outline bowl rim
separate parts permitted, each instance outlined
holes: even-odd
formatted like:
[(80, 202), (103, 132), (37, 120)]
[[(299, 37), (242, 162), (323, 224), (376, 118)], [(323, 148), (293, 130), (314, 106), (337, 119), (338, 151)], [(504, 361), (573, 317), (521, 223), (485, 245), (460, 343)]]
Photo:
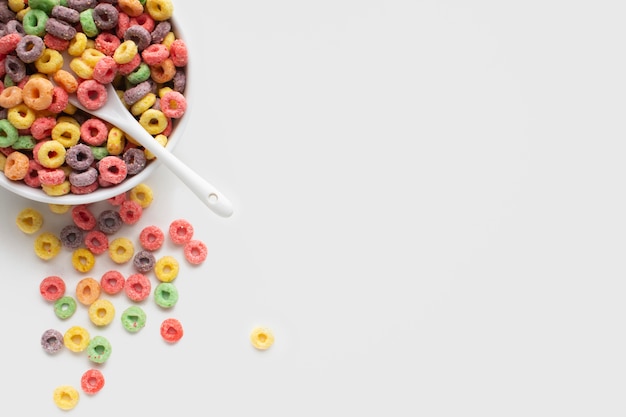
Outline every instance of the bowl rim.
[[(30, 200), (42, 203), (73, 206), (101, 202), (127, 192), (146, 181), (161, 164), (158, 158), (153, 158), (143, 170), (133, 176), (129, 176), (119, 184), (107, 187), (100, 187), (91, 193), (81, 194), (74, 194), (70, 193), (59, 196), (52, 196), (47, 194), (40, 188), (30, 187), (22, 181), (12, 181), (0, 171), (0, 187), (14, 194)], [(168, 138), (166, 147), (171, 153), (183, 135), (188, 122), (193, 94), (189, 85), (190, 75), (191, 57), (185, 67), (185, 91), (184, 95), (187, 102), (187, 109), (184, 115), (176, 121), (176, 125)], [(176, 34), (176, 38), (185, 40), (188, 48), (190, 44), (185, 36), (184, 31), (178, 22), (174, 11), (173, 15), (168, 19), (172, 26), (172, 31)], [(194, 55), (189, 53), (190, 57)]]

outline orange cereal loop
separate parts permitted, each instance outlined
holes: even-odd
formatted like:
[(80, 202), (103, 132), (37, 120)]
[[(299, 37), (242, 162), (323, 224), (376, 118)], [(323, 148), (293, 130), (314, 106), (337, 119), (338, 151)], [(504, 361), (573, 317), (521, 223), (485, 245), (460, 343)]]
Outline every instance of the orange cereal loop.
[(0, 94), (0, 106), (6, 108), (10, 108), (18, 105), (22, 103), (23, 98), (22, 97), (22, 89), (17, 86), (11, 86), (4, 89)]
[(89, 306), (99, 298), (101, 293), (101, 288), (99, 282), (93, 278), (89, 277), (81, 279), (77, 284), (76, 289), (76, 297), (78, 301), (84, 305)]
[(140, 0), (119, 0), (118, 3), (119, 8), (130, 17), (136, 17), (140, 15), (144, 12), (144, 8)]
[(16, 181), (21, 180), (25, 178), (28, 172), (29, 166), (29, 159), (26, 155), (16, 151), (9, 154), (6, 158), (4, 169), (4, 173), (7, 178), (11, 180)]
[(150, 66), (151, 78), (156, 82), (160, 84), (166, 83), (172, 80), (176, 73), (176, 68), (173, 62), (169, 57), (159, 64)]
[(35, 77), (29, 79), (23, 87), (23, 102), (29, 107), (35, 110), (44, 110), (48, 108), (52, 102), (54, 85), (47, 79)]
[(69, 72), (64, 70), (58, 70), (53, 76), (54, 81), (67, 92), (71, 94), (77, 91), (78, 86), (78, 82), (76, 78)]

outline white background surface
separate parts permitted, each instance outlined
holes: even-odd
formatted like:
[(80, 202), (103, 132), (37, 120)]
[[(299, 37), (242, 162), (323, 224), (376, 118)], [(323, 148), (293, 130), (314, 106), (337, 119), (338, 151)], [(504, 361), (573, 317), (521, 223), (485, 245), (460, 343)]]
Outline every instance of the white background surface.
[[(113, 355), (102, 368), (108, 382), (93, 398), (83, 395), (72, 415), (173, 415), (266, 416), (373, 415), (406, 416), (624, 416), (626, 383), (625, 292), (624, 114), (626, 110), (623, 1), (384, 1), (360, 0), (195, 2), (178, 0), (176, 16), (185, 21), (193, 60), (202, 70), (187, 136), (175, 153), (214, 183), (235, 204), (235, 214), (226, 220), (213, 215), (163, 166), (149, 181), (156, 198), (137, 227), (123, 229), (125, 236), (136, 236), (142, 224), (168, 225), (173, 218), (186, 217), (209, 247), (209, 259), (200, 269), (184, 265), (177, 282), (182, 298), (172, 312), (159, 311), (147, 300), (148, 326), (135, 336), (124, 332), (117, 321), (100, 332), (113, 342)], [(12, 223), (19, 210), (30, 205), (45, 213), (47, 229), (56, 230), (67, 221), (0, 189), (5, 220), (0, 226), (0, 260), (2, 264), (0, 415), (63, 415), (52, 402), (52, 390), (59, 384), (79, 384), (80, 374), (90, 366), (86, 358), (66, 351), (51, 357), (42, 351), (38, 339), (46, 328), (67, 329), (71, 323), (59, 321), (37, 291), (40, 280), (50, 274), (63, 274), (70, 288), (81, 277), (70, 268), (68, 251), (51, 262), (39, 261), (32, 252), (33, 237), (21, 233)], [(162, 343), (157, 326), (167, 315), (180, 318), (186, 333), (176, 346)], [(273, 328), (277, 342), (263, 353), (251, 348), (247, 335), (257, 324)], [(89, 325), (84, 307), (71, 322)], [(112, 299), (120, 312), (128, 303), (121, 294)], [(100, 257), (93, 276), (107, 269), (106, 259)], [(182, 254), (170, 244), (160, 254)]]

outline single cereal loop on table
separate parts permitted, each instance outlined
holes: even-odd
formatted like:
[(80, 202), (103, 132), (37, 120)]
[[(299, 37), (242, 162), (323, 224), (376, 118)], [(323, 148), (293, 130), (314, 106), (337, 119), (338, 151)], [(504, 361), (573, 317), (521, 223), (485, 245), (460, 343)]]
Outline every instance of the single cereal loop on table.
[(65, 333), (63, 337), (64, 344), (70, 351), (75, 352), (81, 352), (85, 350), (89, 344), (90, 338), (89, 332), (84, 327), (78, 326), (71, 326)]
[(138, 302), (145, 300), (150, 294), (151, 290), (151, 285), (150, 281), (147, 276), (141, 273), (136, 273), (129, 276), (126, 280), (124, 288), (127, 295), (129, 299), (133, 301)]
[(70, 249), (76, 249), (80, 247), (83, 243), (84, 235), (84, 231), (74, 224), (69, 224), (71, 225), (64, 226), (59, 233), (59, 237), (64, 247)]
[(4, 169), (4, 173), (7, 178), (11, 180), (16, 181), (21, 180), (25, 178), (28, 172), (29, 164), (29, 159), (26, 155), (16, 151), (9, 154), (6, 158)]
[(64, 296), (66, 290), (66, 286), (64, 280), (60, 277), (55, 275), (51, 275), (44, 278), (40, 283), (39, 290), (40, 288), (40, 293), (45, 300), (50, 301), (55, 301), (59, 299)]
[(113, 304), (109, 300), (103, 299), (97, 299), (89, 306), (88, 313), (90, 319), (93, 324), (97, 326), (105, 326), (111, 323), (115, 315), (115, 309)]
[(274, 336), (272, 330), (266, 327), (257, 327), (252, 330), (250, 336), (250, 340), (253, 346), (257, 349), (261, 350), (265, 350), (271, 347), (274, 342)]
[(135, 333), (145, 327), (147, 317), (145, 311), (138, 306), (130, 306), (122, 313), (121, 317), (122, 325), (128, 332)]
[(189, 221), (182, 219), (178, 219), (171, 222), (169, 228), (169, 235), (172, 242), (178, 245), (183, 245), (193, 239), (194, 228)]
[(81, 205), (77, 205), (72, 208), (71, 216), (74, 222), (77, 226), (83, 230), (88, 231), (92, 230), (96, 225), (97, 221), (95, 216), (91, 210), (87, 205), (83, 204)]
[(169, 318), (164, 320), (161, 324), (160, 329), (160, 334), (164, 340), (170, 343), (174, 343), (178, 341), (182, 338), (184, 333), (183, 328), (179, 320), (173, 318)]
[(150, 251), (146, 250), (139, 250), (135, 255), (133, 261), (133, 265), (136, 271), (144, 274), (150, 272), (154, 267), (156, 261), (154, 255)]
[(76, 297), (81, 304), (88, 306), (97, 300), (100, 296), (101, 292), (101, 288), (99, 282), (93, 278), (87, 277), (82, 279), (77, 283), (76, 290)]
[(79, 399), (79, 394), (77, 390), (73, 387), (69, 385), (62, 385), (55, 388), (53, 392), (53, 400), (57, 407), (63, 410), (70, 410), (74, 408), (78, 403)]
[(57, 352), (61, 350), (64, 346), (63, 339), (63, 334), (57, 330), (53, 329), (48, 329), (42, 334), (41, 339), (41, 345), (44, 350), (48, 353), (52, 354)]
[(170, 282), (174, 280), (178, 275), (179, 269), (179, 264), (177, 260), (172, 256), (166, 255), (157, 260), (155, 264), (154, 269), (155, 275), (158, 280), (162, 282)]
[(138, 202), (129, 199), (125, 201), (120, 205), (119, 212), (122, 222), (128, 225), (133, 225), (137, 223), (141, 219), (143, 210), (141, 206)]
[(89, 360), (95, 363), (103, 363), (108, 360), (111, 354), (112, 350), (111, 344), (105, 337), (101, 336), (94, 336), (90, 341), (87, 347), (87, 353)]
[(143, 210), (150, 206), (154, 198), (152, 189), (146, 184), (141, 183), (136, 186), (132, 188), (129, 192), (128, 198), (133, 201), (139, 203)]
[(63, 320), (70, 318), (76, 312), (77, 304), (74, 298), (70, 296), (63, 296), (57, 300), (54, 304), (54, 309), (55, 315), (59, 318)]
[(164, 242), (164, 233), (157, 225), (151, 225), (144, 228), (140, 233), (139, 238), (140, 244), (145, 250), (154, 251), (158, 250), (162, 246)]
[(163, 308), (170, 308), (177, 304), (179, 298), (179, 294), (177, 289), (174, 284), (170, 283), (162, 282), (155, 287), (154, 297), (155, 303), (159, 306)]
[(94, 394), (98, 392), (104, 387), (105, 381), (104, 377), (101, 371), (97, 369), (92, 368), (83, 373), (81, 377), (81, 388), (85, 393), (90, 395)]
[(27, 234), (32, 234), (38, 232), (41, 228), (43, 224), (44, 220), (43, 215), (38, 211), (32, 208), (26, 208), (19, 212), (16, 219), (16, 224), (21, 231)]
[(203, 263), (206, 259), (208, 252), (207, 247), (205, 243), (199, 240), (193, 240), (186, 243), (183, 250), (185, 259), (190, 263), (196, 265)]
[(101, 290), (108, 294), (113, 295), (118, 293), (124, 289), (125, 285), (125, 278), (121, 272), (116, 270), (109, 270), (102, 275), (100, 282)]
[(92, 252), (85, 248), (77, 248), (72, 254), (71, 262), (73, 266), (77, 271), (82, 273), (90, 271), (95, 265), (95, 257)]
[(85, 235), (84, 243), (88, 250), (89, 250), (95, 255), (99, 255), (107, 251), (109, 246), (109, 243), (107, 235), (101, 231), (97, 230), (92, 230)]
[(50, 260), (58, 255), (61, 249), (62, 245), (60, 239), (55, 235), (49, 232), (44, 232), (37, 237), (34, 242), (34, 247), (36, 255), (40, 258), (44, 260)]
[(127, 262), (131, 260), (134, 255), (134, 246), (132, 242), (127, 238), (123, 237), (119, 237), (110, 242), (108, 251), (110, 257), (114, 262), (118, 264), (122, 264)]
[(97, 221), (98, 229), (102, 232), (107, 235), (111, 235), (119, 231), (123, 224), (123, 222), (119, 212), (115, 210), (104, 210), (99, 214)]

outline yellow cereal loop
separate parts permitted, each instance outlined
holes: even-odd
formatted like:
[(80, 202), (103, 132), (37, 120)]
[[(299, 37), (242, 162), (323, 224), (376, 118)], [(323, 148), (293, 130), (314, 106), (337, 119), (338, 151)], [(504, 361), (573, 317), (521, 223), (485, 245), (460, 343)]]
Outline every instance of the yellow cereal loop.
[(16, 13), (16, 17), (18, 21), (22, 22), (25, 14), (27, 14), (29, 10), (30, 12), (30, 7), (26, 7), (26, 8)]
[(7, 119), (15, 128), (20, 129), (29, 129), (36, 118), (36, 113), (29, 107), (25, 103), (21, 103), (9, 109), (7, 113)]
[(26, 7), (26, 3), (22, 0), (8, 0), (8, 5), (11, 10), (12, 11), (16, 13), (21, 11), (25, 9)]
[(4, 171), (6, 164), (7, 158), (4, 154), (0, 153), (0, 171)]
[(155, 262), (154, 272), (158, 280), (162, 282), (170, 282), (174, 280), (177, 276), (179, 271), (179, 264), (177, 260), (171, 256), (167, 255), (162, 257)]
[(74, 408), (77, 404), (79, 400), (79, 392), (73, 387), (69, 385), (62, 385), (55, 388), (53, 392), (53, 400), (57, 407), (63, 410), (70, 410)]
[[(155, 140), (160, 144), (165, 147), (168, 141), (168, 137), (162, 134), (159, 134), (155, 136)], [(155, 155), (147, 149), (143, 151), (145, 155), (147, 160), (151, 160), (155, 158)]]
[(167, 118), (162, 111), (154, 109), (149, 109), (141, 114), (139, 121), (140, 125), (147, 131), (152, 135), (157, 135), (162, 133), (167, 127), (168, 123)]
[(128, 198), (133, 201), (137, 202), (143, 209), (149, 207), (153, 200), (153, 191), (146, 183), (141, 183), (136, 186), (132, 188), (129, 192)]
[(174, 33), (173, 32), (169, 32), (164, 38), (162, 42), (161, 43), (166, 46), (169, 51), (171, 45), (176, 39), (176, 37)]
[(105, 326), (111, 323), (115, 315), (115, 310), (114, 306), (110, 301), (103, 299), (98, 299), (92, 303), (89, 307), (88, 312), (89, 317), (92, 323), (97, 326)]
[(41, 55), (35, 62), (35, 66), (39, 72), (46, 74), (52, 74), (61, 69), (63, 65), (63, 58), (60, 52), (50, 48), (46, 48)]
[(71, 183), (67, 180), (62, 183), (57, 185), (48, 185), (42, 184), (41, 187), (46, 194), (50, 196), (60, 196), (69, 194), (71, 188)]
[(250, 340), (252, 345), (257, 349), (261, 350), (265, 350), (271, 347), (274, 342), (274, 337), (273, 333), (270, 328), (264, 327), (255, 327), (252, 331), (250, 335)]
[(161, 21), (166, 20), (172, 17), (174, 8), (173, 4), (171, 0), (147, 0), (145, 4), (145, 8), (148, 13), (154, 20)]
[(40, 230), (43, 224), (44, 220), (42, 214), (38, 211), (32, 208), (26, 208), (21, 211), (18, 215), (16, 219), (16, 223), (19, 229), (23, 232), (27, 234), (32, 234)]
[(65, 161), (66, 150), (60, 142), (53, 140), (47, 140), (42, 144), (37, 153), (37, 158), (39, 162), (43, 167), (50, 168), (57, 168), (63, 165)]
[(136, 43), (131, 40), (128, 40), (123, 42), (118, 46), (114, 52), (113, 57), (114, 61), (119, 64), (124, 64), (128, 63), (137, 55), (138, 51)]
[(132, 242), (128, 238), (120, 237), (110, 242), (108, 250), (110, 258), (117, 264), (122, 264), (130, 261), (134, 254), (134, 247)]
[(68, 212), (72, 206), (71, 205), (63, 204), (57, 204), (49, 203), (48, 205), (49, 209), (52, 213), (59, 214), (63, 214)]
[(78, 32), (75, 36), (70, 42), (67, 51), (71, 56), (77, 57), (82, 55), (87, 46), (87, 37), (83, 32)]
[(123, 131), (116, 127), (112, 127), (109, 131), (107, 138), (106, 147), (107, 150), (110, 155), (120, 155), (123, 151), (125, 147), (126, 139), (125, 135)]
[(95, 262), (95, 257), (93, 253), (89, 249), (83, 248), (76, 248), (72, 254), (72, 259), (71, 259), (73, 267), (79, 272), (87, 272), (94, 268)]
[(49, 260), (57, 256), (61, 250), (62, 244), (59, 238), (55, 235), (49, 232), (44, 232), (37, 237), (34, 242), (34, 248), (36, 255), (40, 258), (44, 260)]
[(81, 55), (81, 59), (86, 63), (92, 68), (94, 68), (98, 61), (105, 56), (105, 54), (98, 50), (92, 47), (86, 49), (85, 50)]
[(85, 61), (81, 58), (73, 58), (70, 62), (69, 66), (74, 73), (79, 77), (83, 79), (93, 79), (93, 73), (94, 69)]
[(130, 107), (130, 110), (133, 115), (137, 116), (143, 113), (152, 107), (156, 101), (156, 95), (153, 93), (149, 93), (135, 103)]
[(73, 117), (62, 115), (64, 116), (59, 116), (57, 119), (57, 123), (61, 123), (65, 122), (70, 123), (80, 128), (80, 123)]
[(51, 134), (52, 139), (62, 144), (65, 149), (69, 148), (75, 145), (79, 142), (80, 138), (80, 129), (78, 125), (73, 123), (69, 121), (64, 121), (56, 124), (52, 129)]
[(64, 334), (63, 341), (65, 346), (72, 352), (81, 352), (85, 350), (89, 344), (90, 338), (89, 332), (84, 328), (80, 326), (71, 326)]
[(162, 87), (158, 89), (158, 94), (159, 98), (161, 98), (167, 93), (172, 91), (174, 90), (170, 87)]

